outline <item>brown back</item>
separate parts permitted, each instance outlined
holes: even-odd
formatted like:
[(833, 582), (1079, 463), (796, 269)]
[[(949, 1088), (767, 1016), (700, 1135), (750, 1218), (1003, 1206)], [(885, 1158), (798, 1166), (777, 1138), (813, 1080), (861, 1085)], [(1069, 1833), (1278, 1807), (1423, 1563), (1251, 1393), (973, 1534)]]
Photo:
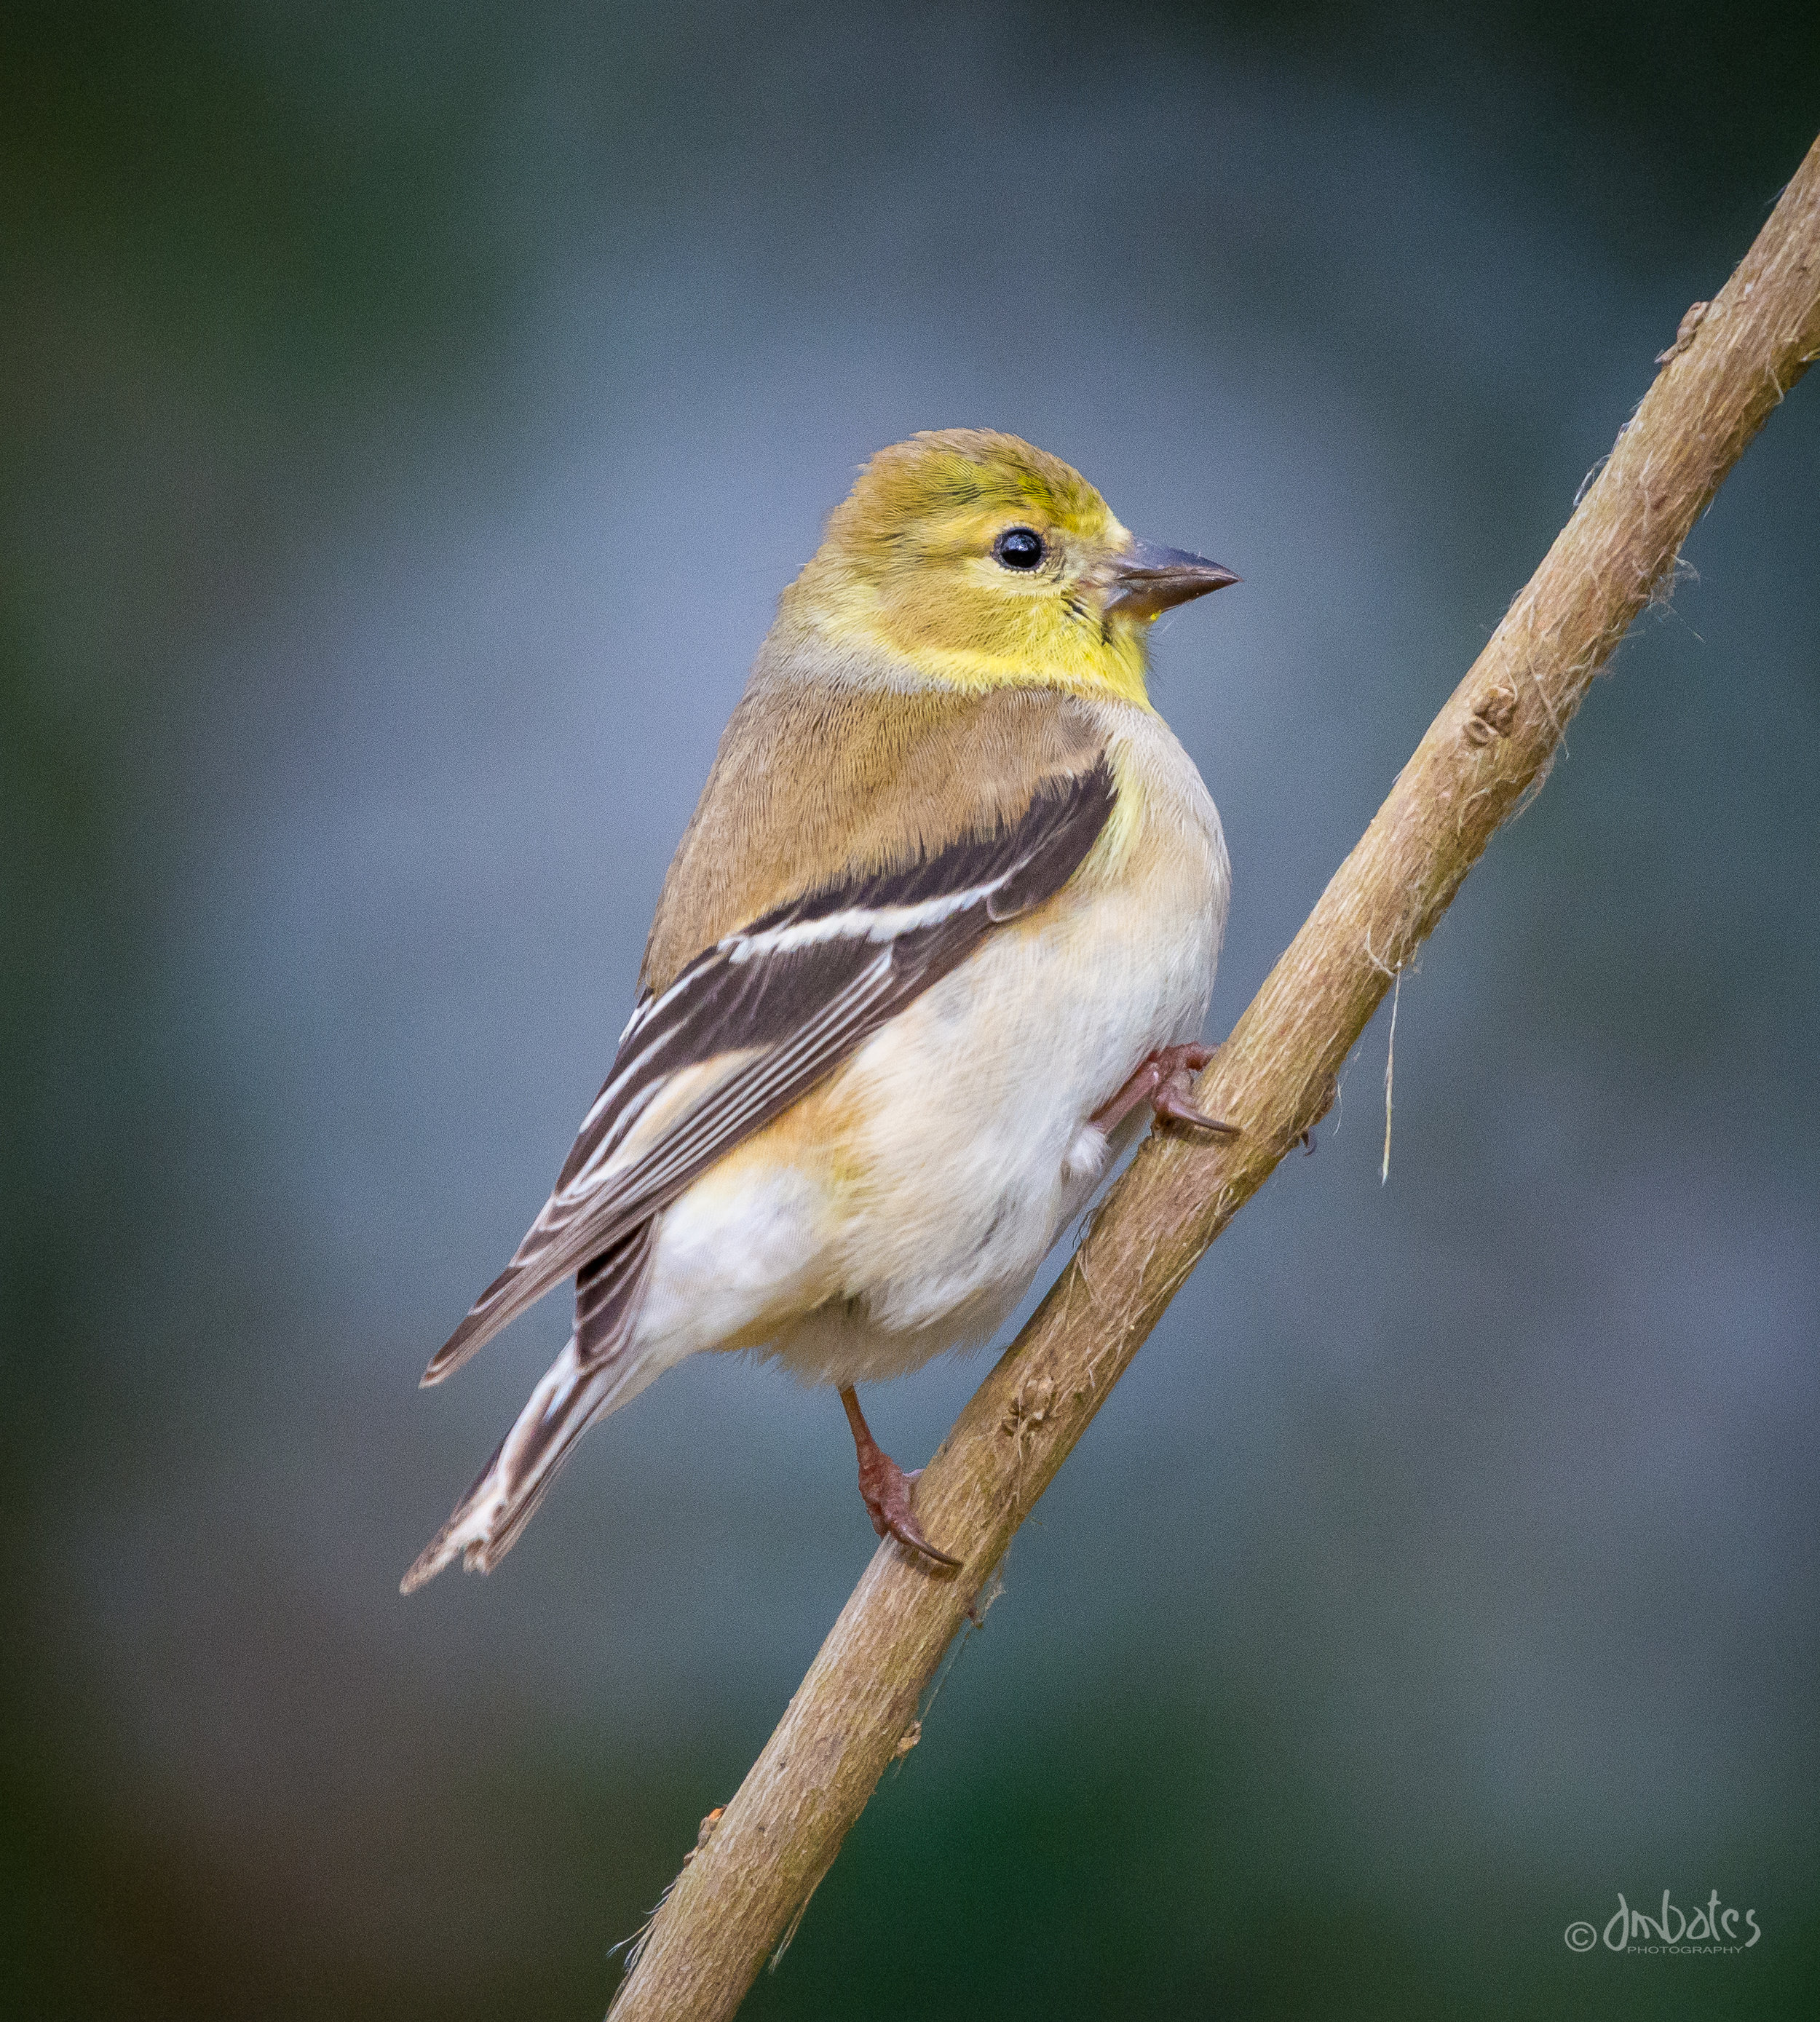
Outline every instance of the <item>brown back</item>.
[(687, 962), (730, 931), (850, 870), (874, 870), (914, 861), (956, 841), (1015, 822), (1043, 780), (1086, 772), (1099, 757), (1104, 735), (1087, 708), (1052, 688), (996, 689), (976, 695), (929, 687), (881, 692), (838, 680), (817, 681), (793, 673), (755, 677), (727, 725), (707, 783), (667, 874), (641, 970), (641, 987), (660, 993)]

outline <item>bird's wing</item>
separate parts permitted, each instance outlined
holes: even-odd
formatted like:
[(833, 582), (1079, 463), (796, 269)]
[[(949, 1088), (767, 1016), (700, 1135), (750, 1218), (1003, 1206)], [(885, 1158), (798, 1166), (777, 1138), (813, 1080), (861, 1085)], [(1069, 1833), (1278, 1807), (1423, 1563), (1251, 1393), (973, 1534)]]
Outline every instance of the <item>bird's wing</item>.
[(618, 1342), (648, 1265), (650, 1217), (685, 1191), (704, 1170), (809, 1091), (896, 1013), (966, 958), (996, 926), (1039, 907), (1068, 882), (1103, 830), (1117, 794), (1110, 758), (1098, 747), (1088, 762), (1036, 776), (1020, 812), (904, 860), (850, 870), (725, 933), (640, 1002), (549, 1200), (506, 1270), (486, 1290), (427, 1368), (424, 1381), (437, 1382), (562, 1279), (578, 1272), (577, 1345), (585, 1363), (591, 1338), (605, 1349)]

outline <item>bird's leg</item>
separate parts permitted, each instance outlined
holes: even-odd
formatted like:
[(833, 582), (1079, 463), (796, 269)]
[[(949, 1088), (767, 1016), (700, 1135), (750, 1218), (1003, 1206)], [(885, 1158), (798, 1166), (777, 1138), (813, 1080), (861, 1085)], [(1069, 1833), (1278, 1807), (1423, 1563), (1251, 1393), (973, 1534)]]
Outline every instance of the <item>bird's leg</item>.
[(1109, 1103), (1090, 1119), (1098, 1130), (1108, 1133), (1140, 1103), (1149, 1101), (1155, 1116), (1227, 1136), (1240, 1135), (1239, 1127), (1205, 1115), (1189, 1101), (1186, 1084), (1187, 1075), (1207, 1065), (1217, 1049), (1192, 1043), (1166, 1048), (1151, 1053)]
[(881, 1538), (889, 1535), (939, 1564), (959, 1568), (963, 1561), (937, 1549), (923, 1535), (911, 1509), (909, 1488), (922, 1471), (907, 1473), (877, 1445), (862, 1413), (853, 1385), (842, 1386), (839, 1393), (851, 1428), (857, 1449), (860, 1491), (875, 1531)]

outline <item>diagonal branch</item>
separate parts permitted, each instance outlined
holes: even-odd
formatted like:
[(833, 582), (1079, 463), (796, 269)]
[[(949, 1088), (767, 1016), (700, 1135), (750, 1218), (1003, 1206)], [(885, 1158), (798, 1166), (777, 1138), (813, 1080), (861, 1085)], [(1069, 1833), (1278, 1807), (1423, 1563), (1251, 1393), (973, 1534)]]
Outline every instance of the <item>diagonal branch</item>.
[(820, 1882), (915, 1716), (921, 1693), (1012, 1536), (1206, 1248), (1332, 1100), (1339, 1068), (1398, 972), (1431, 931), (1498, 827), (1544, 780), (1568, 721), (1639, 610), (1670, 583), (1683, 540), (1763, 421), (1820, 351), (1820, 141), (1815, 143), (1742, 263), (1714, 302), (1690, 310), (1658, 376), (1598, 477), (1460, 686), (1437, 716), (1377, 814), (1200, 1082), (1197, 1102), (1243, 1126), (1241, 1137), (1208, 1144), (1156, 1133), (1107, 1199), (1087, 1237), (1035, 1316), (981, 1385), (923, 1476), (916, 1498), (922, 1521), (965, 1560), (958, 1576), (936, 1572), (888, 1540), (880, 1546), (757, 1762), (665, 1901), (612, 2012), (617, 2022), (724, 2017), (733, 2014), (767, 1953)]

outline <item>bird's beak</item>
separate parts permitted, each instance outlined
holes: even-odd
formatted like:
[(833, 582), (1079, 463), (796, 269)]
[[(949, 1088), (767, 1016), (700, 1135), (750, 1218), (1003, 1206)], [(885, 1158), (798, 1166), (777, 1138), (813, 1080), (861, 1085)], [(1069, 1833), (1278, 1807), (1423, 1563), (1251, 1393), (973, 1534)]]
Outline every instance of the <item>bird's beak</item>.
[(1174, 607), (1241, 580), (1233, 571), (1197, 555), (1135, 538), (1124, 553), (1112, 558), (1109, 591), (1104, 608), (1106, 612), (1146, 621)]

